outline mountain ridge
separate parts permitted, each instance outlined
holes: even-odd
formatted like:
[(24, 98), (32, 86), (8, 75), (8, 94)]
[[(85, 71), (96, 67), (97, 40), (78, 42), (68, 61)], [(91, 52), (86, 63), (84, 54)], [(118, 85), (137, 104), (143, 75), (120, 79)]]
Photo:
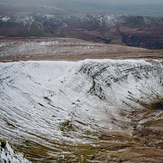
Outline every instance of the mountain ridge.
[(162, 38), (163, 32), (162, 28), (163, 24), (163, 18), (157, 18), (138, 16), (129, 16), (120, 14), (104, 13), (75, 14), (65, 15), (39, 14), (41, 13), (35, 14), (23, 14), (25, 13), (12, 15), (10, 13), (6, 14), (4, 13), (0, 15), (0, 22), (1, 26), (0, 27), (1, 30), (0, 35), (13, 36), (25, 36), (23, 37), (35, 36), (62, 37), (66, 37), (82, 39), (88, 41), (100, 42), (112, 44), (122, 44), (130, 46), (141, 47), (151, 49), (163, 49), (163, 42)]
[(82, 160), (92, 162), (128, 161), (133, 162), (140, 162), (152, 160), (157, 161), (162, 161), (162, 145), (161, 147), (162, 140), (161, 136), (162, 132), (162, 111), (156, 110), (152, 110), (153, 104), (157, 104), (163, 102), (163, 75), (162, 60), (154, 60), (150, 61), (140, 60), (108, 60), (87, 60), (75, 62), (61, 61), (25, 61), (2, 63), (0, 65), (2, 71), (0, 85), (1, 92), (0, 137), (5, 139), (11, 143), (14, 150), (24, 153), (27, 159), (33, 162), (37, 161), (56, 162), (82, 162)]

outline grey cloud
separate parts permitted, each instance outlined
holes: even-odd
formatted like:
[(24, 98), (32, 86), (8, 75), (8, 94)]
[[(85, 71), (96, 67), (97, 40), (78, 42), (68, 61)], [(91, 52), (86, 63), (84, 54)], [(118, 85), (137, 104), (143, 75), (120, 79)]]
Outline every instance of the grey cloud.
[(13, 4), (17, 3), (22, 4), (22, 3), (27, 4), (53, 4), (57, 3), (55, 4), (67, 3), (71, 3), (86, 2), (94, 4), (94, 3), (101, 4), (118, 4), (116, 5), (121, 4), (152, 4), (150, 3), (155, 4), (163, 4), (163, 0), (88, 0), (90, 1), (86, 0), (0, 0), (0, 3), (8, 3)]
[[(60, 12), (64, 10), (64, 14), (69, 13), (88, 12), (111, 12), (118, 13), (131, 14), (139, 15), (139, 13), (142, 15), (148, 15), (152, 16), (153, 13), (157, 13), (153, 16), (161, 16), (161, 18), (163, 14), (162, 10), (163, 0), (0, 0), (0, 12), (30, 12), (34, 13), (39, 12), (48, 13), (52, 13), (54, 14), (60, 11), (54, 11), (61, 8)], [(39, 6), (43, 6), (40, 9)], [(149, 11), (146, 14), (145, 11)]]

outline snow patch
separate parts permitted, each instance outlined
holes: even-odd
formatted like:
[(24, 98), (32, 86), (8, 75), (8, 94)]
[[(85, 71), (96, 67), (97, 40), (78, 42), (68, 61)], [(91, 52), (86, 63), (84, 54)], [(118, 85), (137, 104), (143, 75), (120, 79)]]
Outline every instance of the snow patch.
[(42, 42), (38, 44), (40, 45), (47, 46), (47, 45), (51, 45), (55, 42)]
[(10, 20), (10, 17), (6, 16), (1, 19), (3, 20), (1, 21), (6, 22)]
[(14, 151), (8, 142), (7, 142), (5, 147), (3, 148), (1, 148), (0, 153), (0, 162), (3, 163), (10, 163), (8, 162), (15, 163), (31, 163), (30, 161), (25, 158), (24, 157), (22, 153), (15, 153)]

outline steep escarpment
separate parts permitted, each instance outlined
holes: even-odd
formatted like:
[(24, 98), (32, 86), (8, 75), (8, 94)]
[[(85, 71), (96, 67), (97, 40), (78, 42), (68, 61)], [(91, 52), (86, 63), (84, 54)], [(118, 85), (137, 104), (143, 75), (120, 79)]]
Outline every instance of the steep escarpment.
[[(0, 88), (1, 92), (0, 137), (10, 142), (15, 150), (24, 153), (26, 158), (33, 162), (37, 161), (56, 162), (70, 162), (95, 161), (99, 162), (118, 161), (137, 161), (141, 162), (146, 161), (162, 161), (162, 140), (161, 136), (162, 130), (162, 112), (158, 110), (153, 111), (151, 107), (154, 104), (163, 102), (163, 69), (161, 60), (153, 60), (149, 61), (141, 60), (86, 60), (77, 62), (58, 61), (35, 61), (21, 62), (1, 63), (0, 66), (2, 71), (0, 80), (1, 84)], [(153, 143), (149, 140), (152, 139)]]
[[(136, 108), (138, 104), (142, 105), (146, 106), (145, 105), (158, 99), (161, 99), (162, 95), (162, 75), (157, 75), (163, 73), (162, 67), (159, 66), (161, 65), (154, 64), (153, 66), (147, 64), (144, 66), (143, 64), (135, 63), (135, 61), (127, 61), (123, 63), (111, 62), (113, 63), (103, 62), (99, 63), (90, 61), (90, 62), (82, 66), (81, 71), (82, 73), (87, 75), (90, 79), (92, 82), (92, 86), (89, 91), (92, 95), (96, 95), (97, 96), (102, 100), (109, 102), (115, 102), (115, 106), (117, 103), (119, 106), (123, 106), (123, 102), (131, 107), (135, 107)], [(144, 81), (145, 82), (140, 82), (140, 81)]]

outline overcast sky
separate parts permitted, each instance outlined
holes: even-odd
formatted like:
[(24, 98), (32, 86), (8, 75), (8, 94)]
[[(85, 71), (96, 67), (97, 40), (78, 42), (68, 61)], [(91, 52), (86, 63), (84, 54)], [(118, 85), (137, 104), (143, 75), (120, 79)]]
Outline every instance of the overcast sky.
[(1, 4), (3, 1), (3, 3), (10, 2), (10, 4), (14, 4), (15, 2), (20, 3), (30, 3), (28, 2), (33, 3), (31, 2), (41, 4), (45, 3), (43, 4), (47, 3), (47, 4), (56, 2), (60, 3), (69, 2), (83, 2), (96, 3), (101, 4), (99, 3), (112, 4), (163, 4), (163, 0), (0, 0)]
[[(126, 14), (133, 15), (139, 15), (150, 16), (163, 17), (162, 4), (163, 6), (163, 0), (0, 0), (0, 13), (7, 12), (26, 12), (37, 13), (41, 12), (42, 13), (55, 14), (64, 11), (64, 14), (71, 13), (76, 13), (95, 12), (109, 12)], [(57, 9), (61, 9), (59, 10), (57, 12)]]
[[(108, 3), (117, 4), (152, 4), (150, 3), (155, 4), (163, 4), (163, 0), (89, 0), (89, 2), (103, 3), (110, 4)], [(81, 0), (75, 0), (78, 1), (83, 1)], [(85, 1), (87, 0), (83, 0)]]

